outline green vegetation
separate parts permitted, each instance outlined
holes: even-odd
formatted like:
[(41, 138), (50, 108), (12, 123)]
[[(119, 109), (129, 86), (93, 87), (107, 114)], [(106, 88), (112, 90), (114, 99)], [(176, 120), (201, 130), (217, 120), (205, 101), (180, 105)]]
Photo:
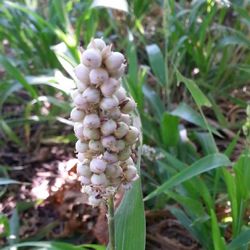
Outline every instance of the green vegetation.
[[(79, 62), (79, 43), (87, 44), (92, 37), (102, 37), (127, 56), (128, 70), (123, 83), (136, 102), (142, 125), (143, 139), (141, 167), (141, 178), (145, 210), (157, 210), (168, 209), (199, 243), (203, 250), (247, 250), (250, 243), (249, 212), (250, 206), (250, 129), (249, 125), (250, 113), (246, 112), (250, 95), (250, 39), (250, 1), (231, 1), (230, 6), (227, 1), (202, 0), (192, 1), (182, 1), (164, 0), (160, 1), (138, 0), (128, 1), (128, 13), (100, 6), (98, 1), (81, 0), (62, 1), (58, 0), (48, 1), (0, 1), (0, 113), (0, 147), (5, 149), (30, 153), (37, 146), (49, 140), (60, 143), (72, 148), (75, 141), (72, 129), (67, 121), (71, 108), (70, 91), (74, 85), (74, 68)], [(132, 250), (145, 249), (144, 232), (135, 237), (137, 228), (130, 225), (134, 222), (143, 232), (144, 224), (143, 217), (139, 213), (143, 207), (138, 181), (133, 190), (128, 192), (116, 215), (127, 215), (117, 221), (119, 244), (119, 249)], [(11, 217), (1, 214), (0, 223), (6, 229), (0, 234), (0, 238), (7, 238), (6, 249), (11, 246), (36, 247), (40, 249), (84, 249), (89, 246), (76, 246), (60, 242), (30, 241), (18, 238), (19, 219), (18, 214), (32, 206), (27, 203), (18, 205)], [(1, 161), (0, 172), (1, 199), (7, 195), (8, 188), (17, 182), (11, 177), (12, 165)], [(39, 142), (32, 135), (36, 129), (41, 130), (42, 137)], [(126, 0), (118, 1), (121, 8), (126, 5)], [(100, 246), (93, 245), (92, 249), (104, 249)], [(131, 203), (135, 210), (129, 214)], [(61, 133), (65, 129), (72, 132)], [(133, 194), (137, 202), (133, 204)], [(224, 212), (219, 214), (219, 208)]]

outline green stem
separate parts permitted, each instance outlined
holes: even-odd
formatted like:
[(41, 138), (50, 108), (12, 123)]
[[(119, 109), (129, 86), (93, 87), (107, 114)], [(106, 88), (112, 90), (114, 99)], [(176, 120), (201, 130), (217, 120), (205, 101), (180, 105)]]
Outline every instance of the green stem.
[(108, 249), (111, 250), (116, 250), (115, 243), (115, 229), (114, 212), (114, 201), (113, 196), (110, 196), (107, 202), (108, 212), (108, 220), (109, 238), (109, 242)]

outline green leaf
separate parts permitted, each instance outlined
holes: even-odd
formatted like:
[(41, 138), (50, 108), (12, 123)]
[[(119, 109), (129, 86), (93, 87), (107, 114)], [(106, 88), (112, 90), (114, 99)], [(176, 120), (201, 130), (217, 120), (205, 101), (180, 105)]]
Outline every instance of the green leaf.
[[(126, 192), (120, 205), (116, 211), (115, 216), (115, 220), (116, 244), (117, 250), (145, 250), (145, 236), (146, 234), (145, 223), (144, 206), (142, 196), (141, 182), (140, 179), (135, 182), (130, 190)], [(137, 167), (139, 173), (141, 158), (141, 152), (139, 152), (138, 156)]]
[(161, 124), (161, 132), (162, 140), (165, 146), (167, 147), (172, 146), (176, 146), (178, 142), (179, 138), (179, 132), (178, 128), (179, 122), (179, 118), (170, 114), (166, 112), (163, 113)]
[(246, 230), (241, 232), (237, 237), (233, 239), (231, 243), (227, 246), (227, 250), (235, 250), (245, 246), (249, 246), (250, 242), (250, 229), (248, 229)]
[(37, 93), (35, 89), (26, 81), (24, 77), (19, 70), (10, 63), (7, 58), (4, 57), (0, 55), (0, 63), (3, 65), (5, 69), (11, 76), (12, 77), (22, 84), (23, 86), (28, 92), (31, 96), (31, 97), (35, 98), (37, 97)]
[(0, 186), (3, 185), (16, 184), (20, 184), (21, 182), (11, 179), (7, 178), (0, 178)]
[(164, 58), (159, 47), (155, 44), (151, 44), (151, 45), (146, 46), (146, 50), (149, 58), (150, 65), (155, 75), (159, 80), (162, 86), (165, 86), (166, 82), (166, 74)]
[(197, 105), (200, 107), (204, 106), (211, 107), (212, 105), (209, 100), (203, 93), (193, 80), (189, 79), (185, 77), (176, 69), (177, 80), (180, 82), (183, 82), (186, 86), (194, 99)]
[(222, 238), (221, 233), (220, 231), (218, 222), (214, 210), (212, 210), (210, 211), (211, 215), (212, 233), (213, 242), (214, 248), (216, 250), (225, 250), (226, 248), (224, 238)]
[(172, 177), (147, 196), (144, 200), (148, 200), (164, 192), (164, 191), (174, 187), (194, 177), (203, 173), (219, 167), (230, 165), (231, 163), (227, 157), (223, 154), (217, 153), (216, 154), (212, 154), (204, 157), (201, 159), (197, 161), (189, 167), (183, 170), (177, 174)]
[(17, 209), (15, 208), (12, 213), (11, 217), (9, 221), (10, 230), (10, 234), (8, 238), (9, 244), (12, 245), (15, 243), (17, 243), (19, 240), (19, 218)]

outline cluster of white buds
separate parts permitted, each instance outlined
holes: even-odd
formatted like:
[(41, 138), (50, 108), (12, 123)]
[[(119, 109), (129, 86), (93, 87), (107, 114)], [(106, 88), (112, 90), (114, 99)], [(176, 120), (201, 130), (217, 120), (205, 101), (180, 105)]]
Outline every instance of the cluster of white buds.
[(133, 157), (140, 132), (136, 127), (132, 126), (132, 118), (131, 114), (136, 106), (134, 100), (127, 96), (125, 89), (122, 87), (119, 79), (124, 74), (125, 66), (125, 59), (122, 53), (111, 51), (111, 45), (108, 47), (102, 39), (93, 39), (82, 53), (81, 58), (81, 62), (75, 69), (75, 73), (77, 80), (77, 89), (73, 91), (72, 96), (75, 107), (72, 111), (70, 117), (74, 123), (74, 130), (75, 134), (78, 139), (75, 146), (79, 162), (77, 166), (77, 172), (83, 186), (83, 191), (89, 195), (89, 204), (96, 206), (100, 204), (100, 202), (116, 192), (119, 187), (128, 188), (138, 177), (137, 171)]

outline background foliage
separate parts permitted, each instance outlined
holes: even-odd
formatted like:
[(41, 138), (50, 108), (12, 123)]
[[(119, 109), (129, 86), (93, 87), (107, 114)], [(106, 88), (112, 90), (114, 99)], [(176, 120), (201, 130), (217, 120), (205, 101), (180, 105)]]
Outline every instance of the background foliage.
[[(1, 149), (6, 150), (21, 150), (27, 153), (47, 140), (52, 140), (72, 146), (75, 140), (71, 132), (61, 134), (61, 130), (70, 125), (67, 120), (70, 109), (70, 91), (74, 85), (73, 67), (79, 62), (78, 46), (80, 42), (85, 46), (92, 37), (102, 37), (109, 43), (113, 43), (116, 50), (124, 52), (127, 56), (128, 70), (123, 82), (137, 103), (142, 124), (143, 138), (141, 171), (146, 210), (168, 209), (199, 243), (203, 249), (248, 249), (250, 233), (249, 224), (250, 172), (249, 133), (249, 124), (250, 114), (245, 112), (250, 95), (249, 82), (250, 45), (249, 38), (250, 32), (249, 1), (217, 1), (211, 0), (181, 1), (152, 1), (148, 0), (118, 1), (118, 6), (102, 6), (99, 1), (62, 0), (44, 1), (21, 0), (19, 1), (0, 1), (0, 66), (0, 107)], [(26, 239), (18, 239), (18, 209), (10, 218), (2, 213), (0, 220), (5, 229), (0, 237), (7, 237), (9, 245), (32, 246), (49, 249), (60, 249), (59, 243), (41, 242), (21, 243)], [(1, 194), (3, 198), (8, 185), (15, 184), (19, 180), (10, 179), (12, 168), (3, 162), (1, 168)], [(144, 249), (144, 236), (135, 245), (131, 249)], [(38, 140), (33, 135), (36, 129), (41, 129), (43, 137)], [(139, 192), (135, 209), (142, 209), (142, 200)], [(66, 244), (63, 249), (84, 249)], [(129, 198), (122, 206), (130, 206)], [(144, 225), (143, 216), (137, 223)], [(17, 236), (13, 241), (9, 235), (13, 234)], [(223, 207), (223, 213), (219, 214), (218, 209)]]

